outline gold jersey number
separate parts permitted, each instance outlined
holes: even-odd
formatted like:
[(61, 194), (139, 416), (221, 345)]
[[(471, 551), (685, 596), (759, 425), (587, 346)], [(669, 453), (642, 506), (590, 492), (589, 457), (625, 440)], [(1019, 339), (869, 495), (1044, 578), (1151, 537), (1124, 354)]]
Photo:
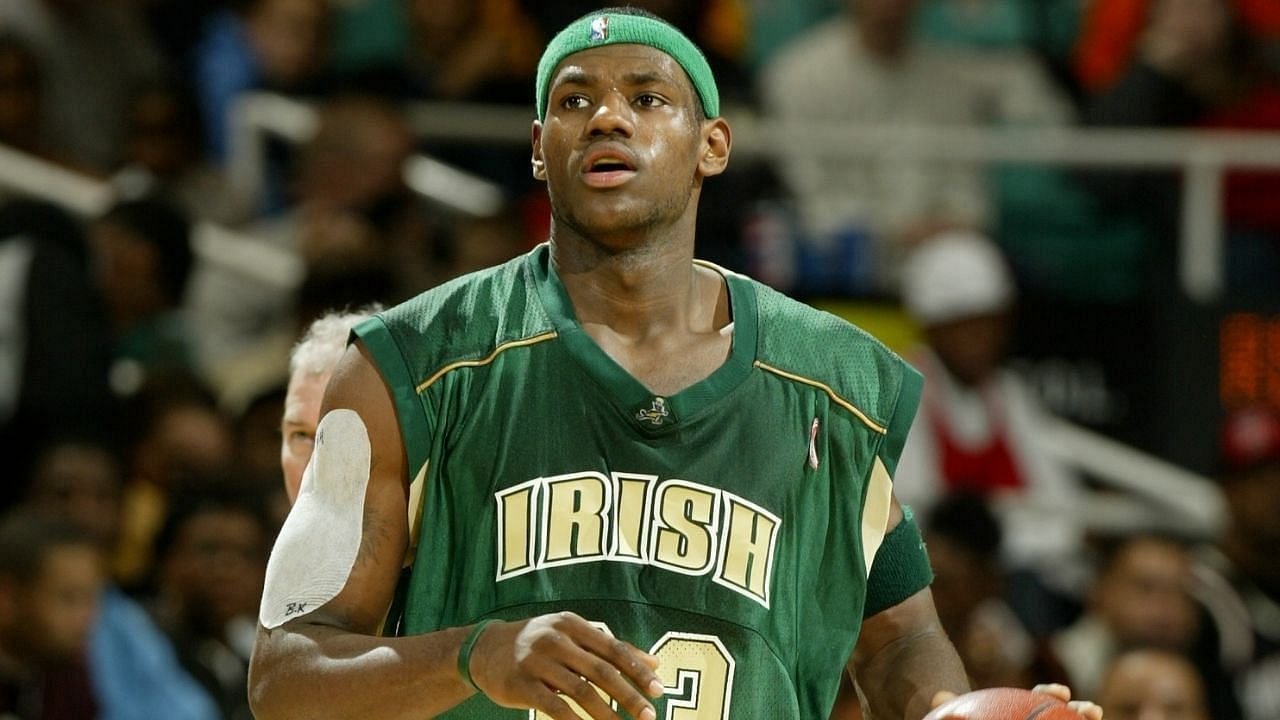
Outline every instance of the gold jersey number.
[[(664, 685), (666, 702), (665, 720), (728, 720), (735, 667), (734, 659), (717, 636), (703, 634), (668, 632), (653, 645), (649, 652), (661, 661), (657, 674)], [(530, 710), (530, 720), (550, 720), (550, 716), (540, 711)], [(586, 712), (570, 699), (563, 698), (580, 717), (587, 718)]]

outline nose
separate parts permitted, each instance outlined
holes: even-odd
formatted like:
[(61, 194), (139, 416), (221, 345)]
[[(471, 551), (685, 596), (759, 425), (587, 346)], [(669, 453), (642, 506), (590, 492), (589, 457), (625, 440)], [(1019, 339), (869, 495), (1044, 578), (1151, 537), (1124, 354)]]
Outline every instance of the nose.
[(604, 95), (592, 114), (586, 128), (587, 133), (592, 136), (603, 135), (619, 135), (630, 138), (634, 132), (634, 120), (629, 102), (621, 92), (613, 91)]

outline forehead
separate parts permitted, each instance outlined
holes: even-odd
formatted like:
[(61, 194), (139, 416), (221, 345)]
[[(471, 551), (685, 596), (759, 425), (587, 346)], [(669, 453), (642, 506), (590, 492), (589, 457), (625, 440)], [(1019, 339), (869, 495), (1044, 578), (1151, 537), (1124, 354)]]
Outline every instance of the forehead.
[(603, 81), (615, 82), (628, 77), (654, 76), (658, 80), (678, 85), (692, 93), (692, 84), (683, 68), (674, 58), (662, 51), (646, 45), (624, 43), (587, 49), (567, 56), (556, 68), (549, 85), (552, 90), (564, 82)]
[(300, 405), (314, 404), (317, 408), (322, 400), (325, 389), (332, 375), (332, 371), (320, 373), (308, 372), (304, 368), (291, 376), (287, 389), (285, 404), (287, 408), (295, 408)]

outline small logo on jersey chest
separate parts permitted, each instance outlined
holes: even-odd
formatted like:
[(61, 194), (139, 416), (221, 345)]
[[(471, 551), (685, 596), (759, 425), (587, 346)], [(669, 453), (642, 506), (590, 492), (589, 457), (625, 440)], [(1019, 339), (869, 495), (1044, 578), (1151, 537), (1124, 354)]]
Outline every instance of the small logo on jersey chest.
[(656, 397), (652, 400), (650, 409), (641, 409), (636, 416), (637, 420), (650, 423), (654, 426), (661, 426), (670, 416), (664, 397)]

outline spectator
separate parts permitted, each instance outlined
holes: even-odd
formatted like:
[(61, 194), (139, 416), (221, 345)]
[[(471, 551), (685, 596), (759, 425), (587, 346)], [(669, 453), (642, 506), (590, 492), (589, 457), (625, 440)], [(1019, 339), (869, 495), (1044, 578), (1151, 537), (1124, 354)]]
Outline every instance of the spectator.
[(471, 102), (528, 103), (539, 50), (534, 28), (515, 0), (402, 0), (410, 33), (404, 56), (395, 64), (370, 67), (357, 75), (364, 87), (385, 90), (394, 97)]
[(1228, 526), (1210, 561), (1231, 583), (1239, 600), (1233, 604), (1239, 610), (1248, 647), (1243, 664), (1236, 671), (1235, 686), (1247, 720), (1269, 720), (1280, 716), (1280, 561), (1280, 525), (1276, 521), (1280, 508), (1280, 411), (1261, 407), (1239, 408), (1228, 415), (1222, 434), (1225, 465), (1222, 483), (1229, 510)]
[(7, 481), (0, 484), (0, 508), (7, 507), (23, 495), (22, 482), (29, 474), (34, 450), (67, 435), (105, 439), (111, 436), (115, 406), (108, 384), (111, 341), (106, 309), (90, 278), (88, 254), (79, 226), (73, 219), (52, 205), (29, 201), (14, 201), (0, 206), (0, 320), (0, 451), (8, 461)]
[(125, 396), (137, 390), (148, 373), (190, 369), (193, 365), (190, 331), (182, 307), (194, 260), (188, 219), (174, 206), (157, 197), (118, 203), (90, 228), (90, 241), (95, 254), (100, 283), (111, 317), (115, 338), (113, 377), (117, 392)]
[(1209, 720), (1210, 716), (1206, 705), (1204, 684), (1191, 663), (1180, 654), (1165, 650), (1148, 649), (1127, 651), (1117, 656), (1106, 670), (1096, 699), (1111, 720)]
[(290, 375), (281, 426), (279, 460), (284, 472), (284, 484), (291, 504), (296, 500), (302, 483), (303, 473), (309, 461), (314, 443), (324, 391), (338, 361), (343, 355), (351, 329), (370, 315), (382, 310), (381, 306), (374, 305), (355, 312), (330, 312), (316, 319), (293, 350), (290, 359)]
[(1003, 535), (1003, 566), (1010, 574), (1010, 602), (1031, 633), (1038, 636), (1063, 624), (1083, 573), (1079, 558), (1083, 547), (1081, 521), (1071, 511), (1079, 506), (1080, 480), (1046, 450), (1044, 434), (1050, 419), (1025, 382), (1003, 366), (1017, 290), (999, 251), (986, 237), (967, 233), (948, 233), (928, 240), (907, 258), (903, 273), (902, 299), (910, 315), (923, 327), (925, 343), (910, 357), (926, 378), (924, 394), (894, 481), (899, 498), (927, 517), (933, 506), (952, 492), (971, 492), (988, 499), (1000, 521)]
[(1103, 671), (1120, 651), (1133, 648), (1157, 648), (1188, 655), (1200, 630), (1198, 608), (1191, 594), (1192, 564), (1190, 553), (1184, 544), (1168, 537), (1142, 534), (1115, 540), (1103, 548), (1096, 577), (1087, 595), (1084, 613), (1073, 625), (1053, 635), (1052, 646), (1067, 669), (1073, 691), (1089, 697), (1095, 697), (1101, 688)]
[[(536, 30), (517, 0), (399, 0), (409, 34), (402, 52), (394, 61), (363, 67), (349, 80), (354, 89), (400, 100), (425, 100), (481, 103), (528, 104), (539, 50)], [(527, 192), (534, 184), (528, 168), (528, 158), (506, 146), (455, 139), (429, 139), (423, 143), (423, 150), (447, 163), (496, 182), (516, 193)]]
[(205, 125), (207, 148), (215, 160), (224, 161), (227, 157), (231, 115), (235, 100), (242, 93), (253, 90), (269, 90), (291, 94), (315, 94), (324, 89), (327, 82), (323, 74), (329, 41), (330, 9), (327, 0), (248, 0), (240, 11), (226, 10), (211, 19), (196, 53), (196, 81)]
[[(1173, 127), (1231, 130), (1280, 130), (1280, 75), (1268, 68), (1256, 42), (1229, 0), (1153, 0), (1129, 64), (1119, 80), (1088, 101), (1084, 116), (1089, 123), (1102, 126)], [(1266, 292), (1280, 271), (1280, 214), (1273, 199), (1280, 190), (1280, 174), (1250, 171), (1228, 173), (1224, 190), (1225, 213), (1230, 235), (1226, 265), (1228, 286), (1245, 293)], [(1157, 237), (1175, 237), (1180, 192), (1174, 178), (1130, 172), (1126, 173), (1090, 173), (1090, 187), (1102, 197), (1143, 215)], [(1170, 247), (1160, 253), (1168, 259), (1174, 254)]]
[[(1128, 66), (1148, 18), (1152, 0), (1091, 0), (1085, 4), (1074, 60), (1075, 73), (1086, 90), (1094, 93), (1104, 91), (1119, 80)], [(1270, 0), (1231, 0), (1236, 12), (1252, 32), (1273, 42), (1280, 37), (1280, 6)]]
[(0, 673), (0, 715), (28, 720), (78, 720), (95, 716), (98, 706), (84, 662), (84, 655), (103, 580), (101, 558), (92, 540), (73, 526), (22, 514), (11, 514), (0, 523), (0, 655), (4, 660)]
[[(1034, 63), (994, 62), (975, 53), (922, 45), (914, 34), (917, 0), (848, 0), (845, 13), (798, 37), (762, 70), (761, 92), (766, 112), (777, 120), (907, 127), (973, 125), (999, 120), (1020, 122), (1061, 119), (1066, 110)], [(894, 288), (902, 256), (911, 244), (944, 228), (985, 228), (991, 221), (991, 200), (980, 168), (974, 164), (920, 160), (889, 154), (884, 160), (848, 157), (811, 147), (804, 153), (792, 153), (778, 166), (797, 203), (801, 225), (801, 282), (820, 292), (889, 292)]]
[(119, 163), (124, 139), (126, 110), (133, 87), (158, 75), (160, 61), (135, 4), (94, 0), (8, 0), (0, 5), (0, 26), (28, 43), (39, 59), (42, 82), (42, 128), (46, 130), (49, 147), (54, 154), (90, 171), (105, 172)]
[(199, 479), (229, 467), (234, 457), (233, 439), (226, 420), (217, 409), (211, 394), (198, 380), (186, 375), (153, 376), (130, 401), (129, 415), (134, 428), (130, 439), (121, 540), (115, 559), (115, 574), (125, 588), (133, 591), (144, 580), (153, 563), (152, 551), (155, 537), (162, 525), (172, 499), (181, 495)]
[(247, 679), (248, 664), (256, 630), (256, 616), (264, 580), (267, 556), (271, 540), (270, 525), (258, 503), (235, 488), (236, 481), (216, 476), (175, 499), (156, 542), (154, 616), (175, 645), (181, 663), (219, 703), (223, 720), (253, 720), (248, 706)]
[[(87, 656), (89, 673), (100, 707), (99, 720), (133, 720), (162, 717), (177, 720), (216, 720), (217, 708), (203, 689), (183, 670), (168, 639), (155, 626), (141, 606), (108, 580), (100, 597), (100, 610), (90, 631)], [(120, 462), (106, 445), (71, 440), (53, 446), (40, 455), (27, 496), (28, 507), (36, 514), (75, 525), (91, 538), (104, 557), (109, 557), (118, 539), (121, 519), (122, 479)]]
[(999, 523), (985, 501), (975, 494), (963, 493), (950, 496), (935, 505), (927, 522), (926, 542), (935, 576), (932, 589), (943, 627), (961, 655), (974, 689), (997, 687), (1028, 687), (1038, 682), (1056, 682), (1067, 684), (1066, 674), (1049, 649), (1038, 638), (1033, 638), (1005, 601), (1005, 574), (1000, 560), (1002, 539)]
[(163, 194), (172, 197), (189, 217), (229, 226), (237, 226), (249, 220), (254, 210), (251, 201), (229, 183), (220, 169), (205, 160), (201, 121), (195, 97), (184, 87), (170, 81), (147, 84), (135, 92), (129, 108), (124, 163), (112, 180), (128, 196)]
[[(413, 149), (413, 139), (403, 115), (395, 106), (373, 98), (348, 96), (325, 103), (316, 133), (301, 150), (294, 184), (296, 203), (286, 214), (252, 226), (253, 240), (300, 259), (309, 279), (328, 286), (329, 292), (350, 294), (355, 284), (365, 297), (345, 301), (358, 303), (406, 296), (444, 279), (434, 255), (438, 221), (404, 183), (403, 168)], [(219, 388), (234, 383), (243, 354), (266, 342), (279, 352), (271, 359), (284, 369), (287, 352), (310, 317), (298, 317), (299, 290), (284, 283), (267, 283), (224, 268), (202, 263), (193, 280), (193, 310), (200, 332), (198, 343), (206, 369)], [(323, 308), (343, 306), (326, 298)]]

